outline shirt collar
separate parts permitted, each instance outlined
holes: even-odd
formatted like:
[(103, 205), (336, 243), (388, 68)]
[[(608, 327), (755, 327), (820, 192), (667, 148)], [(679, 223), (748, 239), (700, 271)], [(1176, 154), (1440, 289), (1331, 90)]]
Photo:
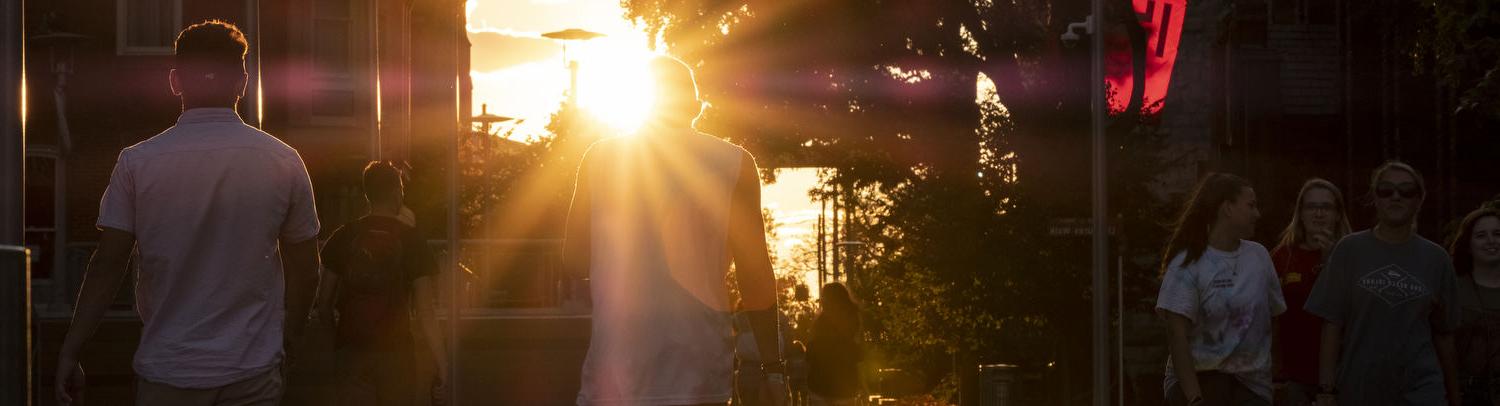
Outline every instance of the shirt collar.
[(184, 111), (179, 117), (178, 124), (199, 123), (222, 122), (242, 123), (243, 122), (235, 110), (228, 108), (195, 108)]

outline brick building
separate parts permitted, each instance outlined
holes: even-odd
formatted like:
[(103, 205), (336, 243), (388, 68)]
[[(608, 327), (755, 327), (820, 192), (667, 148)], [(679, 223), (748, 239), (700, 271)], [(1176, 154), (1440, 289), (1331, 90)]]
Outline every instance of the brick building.
[[(1454, 221), (1500, 192), (1500, 173), (1484, 167), (1500, 149), (1495, 122), (1455, 113), (1457, 92), (1439, 85), (1432, 75), (1417, 70), (1396, 39), (1404, 34), (1393, 24), (1409, 5), (1392, 1), (1250, 0), (1159, 0), (1187, 7), (1176, 65), (1162, 115), (1162, 129), (1170, 139), (1165, 154), (1185, 162), (1164, 177), (1167, 194), (1188, 192), (1199, 175), (1209, 171), (1225, 171), (1246, 176), (1255, 186), (1262, 216), (1255, 239), (1270, 247), (1290, 217), (1294, 200), (1304, 179), (1315, 176), (1328, 179), (1343, 189), (1351, 223), (1356, 230), (1373, 226), (1374, 211), (1360, 201), (1369, 191), (1369, 171), (1388, 159), (1401, 159), (1423, 172), (1429, 191), (1419, 219), (1419, 233), (1430, 240), (1443, 241)], [(1153, 289), (1147, 297), (1127, 297), (1123, 346), (1127, 404), (1159, 404), (1165, 355), (1165, 326), (1149, 311), (1155, 299)]]
[[(431, 155), (442, 150), (460, 112), (468, 113), (468, 43), (465, 36), (462, 1), (359, 0), (245, 0), (223, 1), (169, 0), (60, 0), (26, 3), (28, 50), (28, 113), (27, 240), (37, 255), (35, 295), (41, 317), (67, 315), (80, 273), (99, 231), (93, 226), (101, 196), (119, 150), (154, 135), (174, 123), (181, 107), (166, 82), (176, 32), (184, 26), (207, 19), (222, 19), (236, 24), (246, 33), (252, 47), (246, 61), (251, 81), (237, 111), (247, 123), (264, 129), (300, 151), (312, 176), (320, 215), (327, 229), (361, 213), (363, 202), (357, 188), (362, 163), (371, 159), (413, 160), (417, 171), (440, 171), (446, 162)], [(464, 92), (455, 98), (455, 84)]]

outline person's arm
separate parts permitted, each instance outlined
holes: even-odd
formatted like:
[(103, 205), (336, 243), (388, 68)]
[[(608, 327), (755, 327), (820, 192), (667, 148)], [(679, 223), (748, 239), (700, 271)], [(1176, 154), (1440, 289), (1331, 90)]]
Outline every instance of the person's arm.
[(314, 307), (314, 314), (319, 321), (328, 325), (334, 323), (334, 309), (339, 279), (338, 275), (330, 271), (325, 268), (320, 274)]
[(343, 270), (343, 260), (346, 256), (349, 232), (346, 225), (335, 230), (324, 244), (319, 255), (320, 265), (319, 280), (314, 303), (314, 314), (320, 322), (332, 326), (335, 322), (335, 309), (339, 292), (340, 279), (339, 275)]
[(413, 299), (415, 314), (418, 320), (421, 332), (437, 368), (440, 384), (446, 386), (448, 382), (448, 361), (444, 343), (444, 339), (440, 332), (434, 309), (436, 295), (431, 276), (422, 276), (413, 281)]
[(93, 335), (119, 289), (127, 273), (128, 262), (136, 242), (134, 234), (124, 231), (106, 227), (101, 229), (101, 237), (98, 248), (90, 259), (80, 291), (71, 325), (64, 338), (59, 355), (55, 387), (58, 404), (71, 404), (76, 396), (82, 392), (84, 375), (78, 357), (83, 346)]
[(1178, 379), (1178, 385), (1189, 405), (1193, 405), (1195, 400), (1201, 401), (1202, 394), (1196, 373), (1196, 361), (1192, 354), (1188, 338), (1192, 323), (1187, 317), (1171, 312), (1162, 312), (1167, 320), (1169, 328), (1168, 342), (1170, 355), (1175, 373)]
[(319, 260), (316, 238), (309, 238), (303, 241), (295, 242), (281, 241), (281, 255), (283, 263), (285, 290), (285, 325), (284, 329), (285, 341), (293, 342), (302, 336), (313, 300), (317, 290)]
[(1457, 300), (1457, 287), (1456, 274), (1451, 260), (1444, 254), (1438, 291), (1431, 310), (1435, 314), (1428, 319), (1435, 322), (1431, 325), (1437, 358), (1440, 364), (1449, 405), (1457, 406), (1462, 403), (1461, 387), (1458, 377), (1458, 360), (1454, 333), (1460, 326), (1463, 317), (1460, 305)]
[[(285, 176), (290, 188), (288, 211), (283, 221), (278, 239), (285, 287), (283, 345), (294, 345), (302, 336), (317, 289), (319, 264), (318, 240), (320, 225), (316, 211), (314, 191), (304, 163), (299, 155), (294, 154), (290, 160), (284, 162)], [(290, 348), (285, 348), (288, 357), (294, 355)]]
[(747, 315), (763, 362), (778, 363), (782, 360), (779, 344), (776, 285), (770, 261), (761, 209), (760, 186), (757, 167), (752, 157), (746, 152), (743, 158), (730, 209), (729, 242), (744, 310)]
[(1457, 373), (1457, 353), (1453, 334), (1448, 332), (1434, 332), (1435, 348), (1443, 375), (1443, 379), (1447, 395), (1447, 401), (1450, 406), (1457, 406), (1462, 404), (1461, 389)]
[[(1320, 341), (1319, 372), (1320, 398), (1330, 398), (1336, 388), (1336, 373), (1340, 356), (1342, 337), (1342, 326), (1331, 322), (1325, 321), (1322, 328)], [(1320, 399), (1318, 404), (1322, 405), (1325, 400)]]

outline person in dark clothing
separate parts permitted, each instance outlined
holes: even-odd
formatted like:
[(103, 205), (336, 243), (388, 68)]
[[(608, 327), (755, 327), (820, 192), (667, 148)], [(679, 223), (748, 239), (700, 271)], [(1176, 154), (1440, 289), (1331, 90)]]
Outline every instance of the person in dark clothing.
[(1378, 223), (1374, 228), (1350, 234), (1335, 245), (1303, 308), (1324, 320), (1320, 349), (1318, 405), (1372, 406), (1385, 405), (1459, 405), (1454, 336), (1462, 314), (1456, 299), (1456, 280), (1453, 263), (1444, 248), (1414, 233), (1418, 214), (1425, 199), (1425, 187), (1420, 173), (1409, 165), (1392, 160), (1373, 171), (1370, 184)]
[(1491, 406), (1500, 403), (1500, 208), (1483, 207), (1470, 213), (1463, 219), (1458, 234), (1448, 241), (1448, 251), (1453, 260), (1457, 277), (1457, 299), (1462, 311), (1461, 322), (1455, 334), (1457, 353), (1461, 355), (1457, 365), (1461, 396), (1463, 406)]
[(434, 298), (432, 278), (436, 273), (436, 263), (417, 230), (399, 219), (402, 206), (403, 188), (399, 171), (387, 162), (372, 162), (364, 170), (365, 193), (370, 205), (370, 214), (341, 227), (332, 234), (321, 254), (327, 269), (319, 290), (319, 317), (335, 321), (335, 345), (340, 373), (338, 394), (340, 405), (410, 405), (416, 399), (412, 376), (414, 347), (410, 319), (415, 314), (438, 371), (435, 393), (440, 395), (448, 381), (445, 352), (433, 314)]
[(858, 366), (863, 357), (859, 310), (850, 293), (843, 284), (835, 282), (823, 286), (820, 295), (820, 312), (814, 322), (808, 347), (807, 360), (809, 368), (808, 385), (813, 405), (841, 406), (858, 404), (858, 395), (862, 388)]
[(1345, 202), (1340, 189), (1329, 181), (1319, 178), (1314, 178), (1305, 182), (1296, 200), (1291, 220), (1281, 235), (1280, 241), (1271, 252), (1273, 264), (1279, 277), (1288, 310), (1276, 320), (1274, 380), (1278, 383), (1274, 403), (1279, 406), (1304, 406), (1312, 404), (1318, 389), (1318, 359), (1322, 320), (1302, 309), (1333, 245), (1352, 231), (1344, 210)]

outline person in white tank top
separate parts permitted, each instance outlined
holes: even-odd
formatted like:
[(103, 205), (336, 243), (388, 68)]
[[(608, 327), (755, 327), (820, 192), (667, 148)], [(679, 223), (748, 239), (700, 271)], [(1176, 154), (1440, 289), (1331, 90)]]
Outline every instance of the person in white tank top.
[(591, 343), (582, 370), (577, 405), (725, 405), (732, 395), (734, 338), (726, 277), (732, 263), (736, 267), (741, 296), (762, 354), (775, 354), (762, 357), (770, 405), (785, 405), (786, 391), (777, 339), (775, 282), (770, 264), (760, 210), (759, 173), (752, 156), (742, 148), (694, 130), (691, 125), (702, 109), (690, 67), (675, 59), (660, 56), (650, 62), (657, 89), (654, 117), (639, 136), (604, 139), (591, 146), (581, 162), (566, 231), (563, 266), (569, 274), (589, 277), (593, 307)]

